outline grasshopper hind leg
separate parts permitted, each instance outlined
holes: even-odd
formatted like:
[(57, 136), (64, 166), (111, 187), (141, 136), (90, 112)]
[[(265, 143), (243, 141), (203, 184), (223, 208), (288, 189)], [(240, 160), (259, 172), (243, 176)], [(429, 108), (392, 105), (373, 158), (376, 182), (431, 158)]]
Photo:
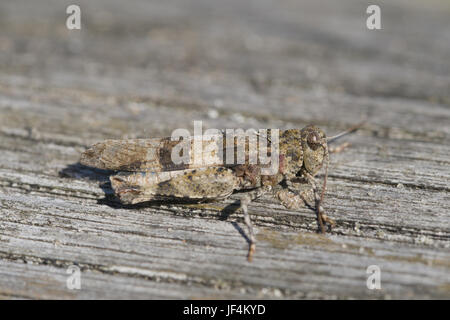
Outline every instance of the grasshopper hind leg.
[(112, 187), (116, 195), (123, 204), (135, 204), (148, 201), (159, 200), (170, 201), (183, 199), (198, 202), (216, 200), (227, 198), (231, 194), (239, 183), (232, 170), (221, 167), (205, 167), (207, 168), (181, 170), (162, 172), (120, 172), (116, 175), (110, 177)]

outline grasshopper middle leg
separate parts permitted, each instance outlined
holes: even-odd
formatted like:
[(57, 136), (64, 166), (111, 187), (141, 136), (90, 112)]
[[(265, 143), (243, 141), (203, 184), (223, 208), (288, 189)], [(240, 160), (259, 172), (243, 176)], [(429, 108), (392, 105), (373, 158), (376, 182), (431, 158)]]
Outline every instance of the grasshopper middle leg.
[(251, 262), (256, 246), (255, 247), (256, 239), (254, 233), (253, 227), (248, 210), (248, 205), (254, 200), (260, 197), (269, 190), (267, 188), (261, 187), (260, 188), (250, 191), (244, 194), (244, 195), (240, 200), (240, 207), (244, 214), (244, 220), (247, 227), (249, 231), (249, 239), (250, 241), (248, 254), (247, 258), (249, 262)]

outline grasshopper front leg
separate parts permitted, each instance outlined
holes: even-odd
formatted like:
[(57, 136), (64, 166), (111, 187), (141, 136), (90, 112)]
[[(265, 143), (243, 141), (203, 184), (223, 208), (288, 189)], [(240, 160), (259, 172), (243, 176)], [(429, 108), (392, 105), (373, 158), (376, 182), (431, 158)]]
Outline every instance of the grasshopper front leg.
[[(308, 196), (305, 191), (300, 191), (299, 184), (288, 180), (287, 183), (287, 188), (285, 187), (275, 193), (276, 197), (281, 203), (284, 206), (288, 209), (298, 209), (307, 203)], [(314, 177), (311, 183), (307, 177), (308, 183), (312, 185), (318, 218), (319, 227), (321, 228), (321, 232), (324, 232), (324, 222), (328, 223), (330, 226), (334, 226), (335, 222), (325, 214), (323, 208), (320, 204), (320, 194), (318, 190)]]
[(312, 175), (307, 172), (303, 173), (308, 182), (312, 187), (314, 195), (317, 217), (321, 233), (325, 233), (325, 231), (324, 222), (328, 223), (330, 226), (334, 226), (335, 224), (334, 220), (330, 219), (325, 213), (323, 208), (321, 204), (322, 199), (321, 198), (321, 193), (317, 185), (317, 183), (315, 179)]

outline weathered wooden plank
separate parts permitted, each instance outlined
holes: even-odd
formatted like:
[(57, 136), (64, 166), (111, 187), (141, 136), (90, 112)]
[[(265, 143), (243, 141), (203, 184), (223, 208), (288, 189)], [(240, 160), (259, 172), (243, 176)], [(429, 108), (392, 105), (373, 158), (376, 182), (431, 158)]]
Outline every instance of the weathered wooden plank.
[[(450, 234), (450, 143), (450, 43), (449, 6), (443, 1), (381, 1), (383, 30), (369, 32), (365, 27), (366, 3), (354, 0), (337, 1), (233, 1), (185, 0), (160, 3), (141, 1), (79, 1), (83, 14), (83, 30), (74, 32), (65, 29), (64, 7), (49, 0), (21, 1), (0, 4), (0, 298), (227, 298), (450, 298)], [(324, 207), (337, 224), (332, 234), (319, 235), (313, 211), (306, 207), (296, 211), (287, 210), (267, 196), (248, 207), (257, 230), (258, 244), (254, 264), (245, 260), (247, 245), (241, 213), (234, 212), (237, 195), (221, 203), (144, 205), (131, 208), (116, 203), (108, 185), (108, 173), (78, 165), (79, 155), (89, 144), (105, 139), (163, 136), (180, 127), (192, 130), (192, 120), (202, 120), (205, 128), (299, 128), (313, 122), (332, 135), (363, 119), (368, 118), (367, 126), (345, 139), (353, 145), (343, 153), (332, 155), (327, 195)], [(75, 264), (82, 268), (82, 290), (68, 290), (66, 268)], [(367, 266), (378, 265), (382, 272), (382, 290), (367, 290)]]
[[(92, 269), (101, 273), (116, 272), (125, 274), (134, 273), (143, 278), (161, 275), (161, 281), (192, 282), (214, 288), (217, 282), (222, 281), (225, 287), (231, 287), (240, 292), (242, 288), (278, 288), (287, 297), (301, 297), (316, 290), (339, 296), (344, 292), (350, 297), (361, 295), (369, 297), (373, 294), (365, 286), (365, 270), (369, 264), (376, 264), (386, 271), (383, 282), (385, 289), (384, 293), (400, 298), (410, 290), (410, 285), (420, 288), (424, 298), (431, 295), (445, 297), (445, 291), (432, 293), (447, 279), (448, 250), (437, 252), (431, 249), (436, 243), (421, 245), (394, 243), (388, 245), (383, 241), (355, 237), (334, 235), (325, 237), (314, 233), (297, 233), (284, 228), (261, 228), (258, 234), (258, 254), (254, 264), (248, 264), (245, 259), (246, 242), (231, 223), (195, 217), (189, 219), (150, 208), (135, 210), (116, 209), (113, 216), (106, 214), (103, 209), (89, 206), (89, 201), (63, 200), (33, 195), (15, 196), (1, 196), (2, 209), (7, 215), (2, 221), (1, 254), (3, 259), (14, 262), (21, 260), (63, 268), (75, 263), (88, 271)], [(351, 285), (350, 291), (341, 287)], [(217, 297), (223, 293), (218, 288)], [(204, 267), (198, 268), (200, 262)]]

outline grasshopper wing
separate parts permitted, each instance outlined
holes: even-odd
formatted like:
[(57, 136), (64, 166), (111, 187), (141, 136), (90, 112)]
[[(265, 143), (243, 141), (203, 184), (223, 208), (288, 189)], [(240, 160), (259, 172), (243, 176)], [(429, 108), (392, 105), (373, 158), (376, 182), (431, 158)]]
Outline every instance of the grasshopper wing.
[(107, 140), (93, 145), (83, 153), (80, 160), (81, 164), (102, 169), (112, 170), (135, 171), (142, 170), (161, 171), (165, 165), (165, 159), (161, 159), (164, 155), (163, 151), (166, 143), (166, 139), (131, 139), (127, 140)]
[[(213, 166), (219, 166), (222, 164), (221, 151), (223, 145), (221, 140), (223, 136), (217, 136), (217, 138), (203, 141), (198, 146), (199, 153), (194, 153), (194, 138), (190, 137), (185, 140), (179, 141), (172, 141), (170, 137), (163, 138), (147, 139), (111, 140), (107, 140), (93, 145), (83, 153), (80, 160), (81, 164), (92, 167), (109, 170), (132, 171), (148, 171), (157, 172), (172, 171)], [(174, 161), (174, 157), (179, 156), (178, 161)], [(194, 154), (200, 161), (194, 159)], [(181, 156), (184, 152), (184, 156), (182, 160)]]
[(244, 164), (249, 162), (256, 163), (259, 150), (255, 143), (253, 148), (244, 134), (239, 134), (230, 139), (224, 133), (213, 135), (196, 138), (192, 136), (180, 141), (172, 141), (171, 137), (150, 139), (108, 140), (93, 145), (82, 154), (80, 162), (85, 165), (101, 169), (127, 171), (149, 171), (156, 172), (173, 171), (206, 167), (215, 167), (222, 166), (231, 167), (237, 164)]

